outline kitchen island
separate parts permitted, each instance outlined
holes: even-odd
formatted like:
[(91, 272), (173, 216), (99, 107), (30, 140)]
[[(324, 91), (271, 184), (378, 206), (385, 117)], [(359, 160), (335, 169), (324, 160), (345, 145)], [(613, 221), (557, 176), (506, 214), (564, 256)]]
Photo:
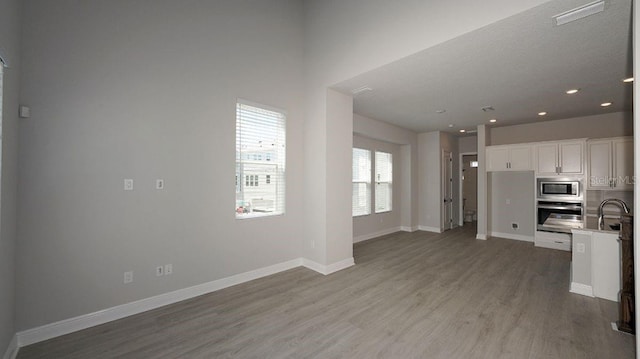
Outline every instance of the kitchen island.
[(590, 229), (572, 229), (572, 236), (571, 292), (578, 294), (606, 299), (617, 302), (619, 292), (621, 288), (621, 248), (619, 240), (619, 231)]

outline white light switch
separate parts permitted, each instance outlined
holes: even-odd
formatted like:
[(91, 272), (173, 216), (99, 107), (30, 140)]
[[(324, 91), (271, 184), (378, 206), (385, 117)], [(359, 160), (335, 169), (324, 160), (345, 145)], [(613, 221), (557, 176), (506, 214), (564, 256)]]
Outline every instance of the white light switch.
[(506, 199), (506, 204), (509, 205), (511, 204), (511, 199)]
[(583, 243), (577, 243), (577, 244), (576, 248), (578, 253), (585, 253), (585, 244)]
[(124, 190), (127, 191), (133, 190), (133, 179), (124, 179)]

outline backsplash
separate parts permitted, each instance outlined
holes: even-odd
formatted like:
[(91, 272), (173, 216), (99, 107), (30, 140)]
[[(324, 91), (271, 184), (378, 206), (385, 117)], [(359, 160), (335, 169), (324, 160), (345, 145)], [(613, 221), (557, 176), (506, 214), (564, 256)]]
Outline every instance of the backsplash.
[[(588, 190), (586, 193), (586, 206), (587, 228), (596, 228), (597, 226), (598, 207), (603, 200), (611, 198), (616, 198), (626, 202), (632, 213), (634, 212), (633, 205), (633, 191), (614, 191), (592, 190)], [(622, 211), (617, 205), (608, 205), (604, 208), (605, 220), (606, 223), (614, 223), (618, 222), (617, 218), (619, 217)]]

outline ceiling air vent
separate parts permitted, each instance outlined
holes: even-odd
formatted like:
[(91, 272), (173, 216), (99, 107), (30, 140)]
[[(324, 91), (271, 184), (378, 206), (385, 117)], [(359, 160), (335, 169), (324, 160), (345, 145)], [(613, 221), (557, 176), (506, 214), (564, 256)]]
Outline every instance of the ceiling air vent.
[(605, 5), (604, 1), (596, 1), (554, 16), (553, 17), (557, 26), (563, 25), (586, 17), (604, 11), (604, 7)]

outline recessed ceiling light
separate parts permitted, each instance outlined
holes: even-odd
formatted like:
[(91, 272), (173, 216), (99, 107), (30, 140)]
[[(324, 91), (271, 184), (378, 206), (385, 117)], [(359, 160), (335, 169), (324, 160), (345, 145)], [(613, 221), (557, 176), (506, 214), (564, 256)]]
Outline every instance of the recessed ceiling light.
[(565, 92), (568, 94), (574, 94), (578, 92), (579, 92), (580, 89), (571, 89)]
[(539, 112), (538, 114), (539, 116), (543, 116), (547, 115), (547, 112), (546, 112), (542, 111), (544, 112)]
[(633, 82), (634, 80), (634, 78), (632, 77), (627, 78), (623, 79), (623, 82), (628, 83)]
[(599, 106), (603, 107), (607, 107), (613, 104), (610, 102), (606, 102), (604, 103), (603, 103)]
[(437, 112), (435, 113), (441, 114), (446, 112), (446, 110), (444, 109), (440, 109), (435, 111)]
[(455, 126), (453, 124), (449, 124), (448, 127), (451, 128)]
[(491, 124), (492, 123), (494, 123), (498, 120), (496, 119), (490, 119)]
[(463, 133), (466, 132), (464, 129), (460, 129), (459, 132)]

